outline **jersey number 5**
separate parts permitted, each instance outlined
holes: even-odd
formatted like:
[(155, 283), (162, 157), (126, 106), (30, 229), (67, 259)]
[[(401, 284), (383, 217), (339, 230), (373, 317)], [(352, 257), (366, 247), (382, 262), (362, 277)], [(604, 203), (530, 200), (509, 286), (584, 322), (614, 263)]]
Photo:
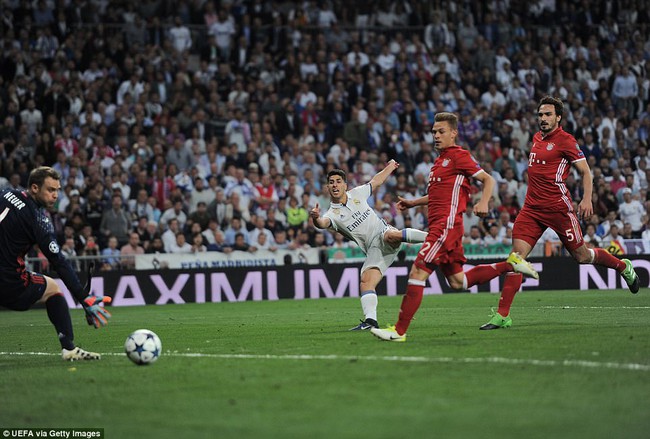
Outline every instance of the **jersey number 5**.
[(565, 232), (566, 237), (569, 242), (574, 241), (575, 237), (574, 233), (573, 233), (572, 229), (567, 229)]

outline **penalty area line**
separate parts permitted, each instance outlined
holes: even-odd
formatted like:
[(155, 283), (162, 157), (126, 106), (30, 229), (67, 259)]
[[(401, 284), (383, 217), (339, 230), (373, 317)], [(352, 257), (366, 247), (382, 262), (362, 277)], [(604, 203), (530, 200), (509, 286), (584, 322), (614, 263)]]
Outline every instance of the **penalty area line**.
[[(320, 361), (373, 361), (416, 363), (479, 364), (499, 364), (521, 366), (552, 367), (565, 367), (599, 369), (609, 369), (650, 372), (650, 365), (634, 363), (601, 362), (582, 360), (557, 360), (519, 359), (499, 357), (435, 357), (413, 356), (364, 356), (334, 355), (286, 354), (281, 355), (267, 354), (217, 354), (184, 352), (163, 352), (162, 357), (191, 358), (258, 360)], [(0, 352), (0, 356), (58, 356), (60, 353), (36, 352)], [(104, 353), (103, 356), (124, 356), (124, 353)]]
[(620, 309), (645, 310), (650, 309), (650, 306), (565, 306), (560, 305), (556, 306), (542, 306), (538, 309), (591, 309), (616, 310)]

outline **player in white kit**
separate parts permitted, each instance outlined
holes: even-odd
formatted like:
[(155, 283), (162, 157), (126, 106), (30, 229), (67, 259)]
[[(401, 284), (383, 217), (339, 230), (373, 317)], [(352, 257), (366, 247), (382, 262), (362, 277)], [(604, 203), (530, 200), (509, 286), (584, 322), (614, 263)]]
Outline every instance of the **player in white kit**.
[(376, 174), (369, 182), (348, 191), (346, 173), (339, 169), (328, 172), (327, 185), (331, 199), (330, 207), (321, 218), (319, 204), (310, 210), (310, 215), (316, 227), (323, 229), (327, 228), (338, 232), (357, 243), (359, 247), (367, 256), (361, 271), (360, 281), (361, 303), (365, 320), (350, 330), (365, 330), (378, 327), (377, 316), (377, 295), (375, 289), (387, 269), (394, 261), (400, 249), (402, 242), (421, 243), (425, 241), (427, 234), (426, 232), (410, 228), (399, 230), (388, 224), (369, 205), (367, 200), (386, 180), (399, 165), (395, 160), (390, 160), (382, 171)]

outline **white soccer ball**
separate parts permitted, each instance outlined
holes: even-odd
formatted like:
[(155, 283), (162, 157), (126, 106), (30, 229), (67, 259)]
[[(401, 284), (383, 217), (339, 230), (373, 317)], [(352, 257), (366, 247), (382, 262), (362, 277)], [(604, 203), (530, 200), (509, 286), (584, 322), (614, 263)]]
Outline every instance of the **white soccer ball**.
[(128, 336), (124, 346), (127, 357), (137, 365), (145, 365), (153, 363), (158, 359), (162, 352), (161, 342), (159, 337), (152, 331), (145, 329), (138, 329)]

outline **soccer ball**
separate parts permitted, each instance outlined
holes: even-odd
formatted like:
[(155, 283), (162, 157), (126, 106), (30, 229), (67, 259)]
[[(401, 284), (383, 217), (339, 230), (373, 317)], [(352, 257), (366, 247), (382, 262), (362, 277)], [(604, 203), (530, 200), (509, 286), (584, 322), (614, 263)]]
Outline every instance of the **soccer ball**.
[(128, 336), (124, 346), (127, 357), (137, 365), (145, 365), (150, 364), (156, 361), (162, 352), (161, 342), (159, 337), (152, 331), (145, 329), (138, 329)]

